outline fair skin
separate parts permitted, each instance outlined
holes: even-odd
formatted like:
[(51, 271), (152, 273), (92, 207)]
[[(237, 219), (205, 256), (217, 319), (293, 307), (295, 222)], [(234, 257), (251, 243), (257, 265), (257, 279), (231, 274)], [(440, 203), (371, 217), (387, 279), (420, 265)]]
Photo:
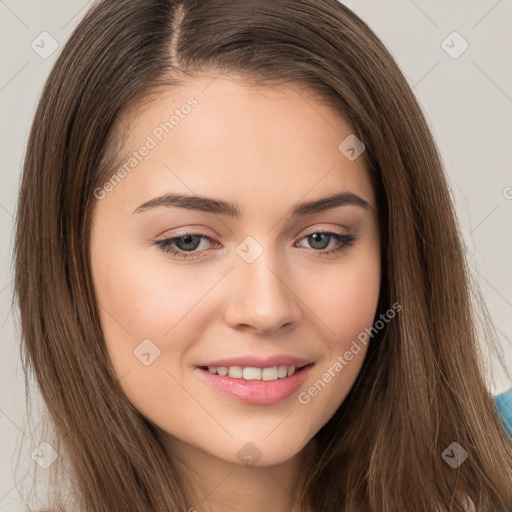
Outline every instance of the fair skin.
[[(161, 431), (167, 447), (180, 455), (203, 480), (194, 490), (202, 501), (189, 504), (192, 510), (216, 512), (278, 510), (297, 510), (297, 487), (305, 467), (312, 438), (335, 413), (353, 385), (364, 361), (365, 346), (306, 405), (298, 400), (299, 393), (308, 391), (374, 320), (380, 289), (380, 242), (375, 197), (363, 155), (351, 161), (337, 147), (352, 131), (345, 120), (296, 84), (269, 88), (250, 87), (235, 75), (202, 76), (165, 90), (138, 110), (127, 111), (123, 119), (129, 138), (125, 143), (126, 155), (138, 149), (152, 136), (157, 143), (118, 184), (95, 203), (91, 236), (90, 261), (102, 328), (113, 367), (130, 402)], [(246, 355), (266, 356), (277, 354), (291, 355), (315, 362), (302, 385), (291, 396), (272, 404), (249, 404), (220, 392), (195, 374), (199, 362)], [(170, 192), (213, 198), (236, 204), (242, 211), (239, 218), (167, 205), (136, 211), (142, 204)], [(325, 198), (339, 191), (359, 196), (369, 207), (347, 204), (299, 216), (290, 214), (297, 204)], [(198, 104), (158, 141), (153, 131), (192, 96)], [(161, 352), (147, 367), (133, 354), (145, 339)], [(257, 465), (244, 465), (238, 453), (249, 442), (259, 451)], [(193, 255), (186, 260), (163, 250), (154, 242), (178, 236), (170, 250)], [(339, 252), (326, 253), (343, 245), (333, 234), (355, 236), (355, 241)], [(262, 253), (250, 263), (237, 250), (240, 246)], [(183, 232), (210, 236), (213, 241), (199, 237), (193, 249)], [(241, 244), (249, 236), (253, 245)]]

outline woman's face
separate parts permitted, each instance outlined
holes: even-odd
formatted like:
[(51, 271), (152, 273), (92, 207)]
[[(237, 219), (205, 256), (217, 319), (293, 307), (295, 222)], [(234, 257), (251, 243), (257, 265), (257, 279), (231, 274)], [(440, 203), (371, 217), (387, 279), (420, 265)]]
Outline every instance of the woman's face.
[[(327, 107), (316, 103), (313, 94), (296, 86), (256, 88), (245, 85), (239, 77), (224, 75), (214, 79), (204, 76), (167, 90), (137, 111), (128, 112), (123, 120), (129, 137), (124, 146), (125, 158), (106, 185), (96, 189), (90, 253), (95, 292), (108, 351), (124, 392), (135, 407), (168, 436), (168, 441), (235, 463), (274, 465), (295, 456), (332, 416), (348, 394), (363, 363), (367, 347), (356, 338), (374, 323), (380, 287), (380, 245), (375, 198), (360, 146), (353, 141), (349, 124)], [(338, 200), (320, 201), (339, 193)]]

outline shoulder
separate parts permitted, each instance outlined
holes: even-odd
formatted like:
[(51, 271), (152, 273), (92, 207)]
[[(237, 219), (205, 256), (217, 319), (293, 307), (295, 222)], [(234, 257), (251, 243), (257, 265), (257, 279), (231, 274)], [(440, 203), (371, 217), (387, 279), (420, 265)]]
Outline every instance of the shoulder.
[(512, 388), (507, 391), (494, 397), (497, 410), (504, 425), (505, 429), (512, 438)]

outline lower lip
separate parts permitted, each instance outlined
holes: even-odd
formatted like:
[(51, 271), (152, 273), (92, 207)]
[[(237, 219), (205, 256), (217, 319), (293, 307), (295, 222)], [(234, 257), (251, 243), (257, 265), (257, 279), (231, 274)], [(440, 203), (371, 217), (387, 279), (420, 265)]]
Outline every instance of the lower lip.
[(205, 380), (215, 388), (221, 392), (226, 394), (242, 402), (261, 405), (266, 404), (273, 404), (281, 401), (287, 398), (291, 395), (302, 385), (313, 366), (313, 363), (298, 370), (291, 376), (273, 381), (253, 380), (249, 380), (234, 378), (213, 374), (206, 370), (197, 367), (194, 371), (199, 377)]

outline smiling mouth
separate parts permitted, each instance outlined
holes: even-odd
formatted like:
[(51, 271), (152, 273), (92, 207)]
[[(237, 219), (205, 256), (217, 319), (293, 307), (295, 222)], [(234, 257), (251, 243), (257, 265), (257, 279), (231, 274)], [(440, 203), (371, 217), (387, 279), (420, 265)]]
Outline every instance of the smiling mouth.
[(213, 366), (200, 366), (199, 368), (212, 374), (237, 379), (249, 381), (275, 381), (287, 378), (299, 372), (305, 368), (314, 365), (314, 363), (310, 363), (302, 366), (288, 365), (282, 365), (262, 368), (258, 367), (228, 366), (230, 367), (222, 366), (217, 367)]
[(196, 366), (195, 372), (197, 376), (218, 391), (240, 402), (252, 405), (269, 405), (278, 403), (290, 397), (305, 381), (315, 365), (315, 362), (307, 363), (298, 362), (298, 366), (290, 365), (280, 365), (268, 367), (238, 366)]

